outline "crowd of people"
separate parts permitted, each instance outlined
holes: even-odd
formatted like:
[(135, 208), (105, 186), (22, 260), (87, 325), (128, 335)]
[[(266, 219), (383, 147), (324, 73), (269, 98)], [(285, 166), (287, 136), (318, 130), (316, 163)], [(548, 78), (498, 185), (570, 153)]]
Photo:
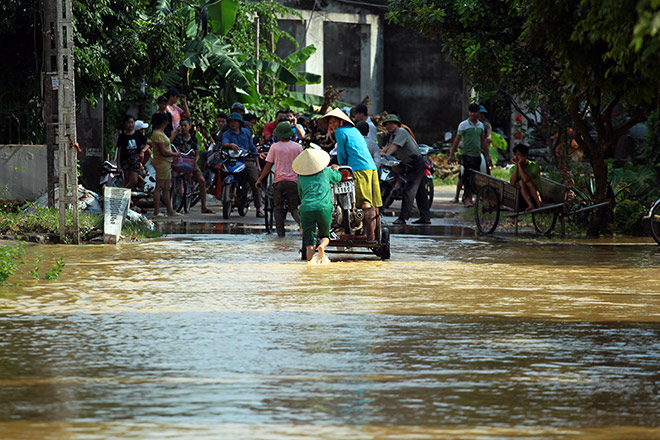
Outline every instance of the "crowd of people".
[[(273, 191), (276, 229), (279, 236), (285, 236), (284, 220), (288, 210), (301, 227), (306, 246), (322, 251), (330, 228), (332, 209), (329, 193), (330, 183), (336, 181), (338, 175), (327, 167), (332, 162), (329, 154), (322, 150), (303, 149), (302, 142), (307, 133), (292, 110), (280, 109), (274, 120), (265, 124), (261, 134), (255, 133), (256, 115), (246, 113), (243, 103), (235, 102), (228, 113), (220, 112), (216, 115), (217, 132), (211, 135), (208, 148), (200, 148), (194, 135), (187, 98), (173, 87), (157, 99), (157, 109), (151, 119), (152, 137), (148, 140), (144, 132), (148, 124), (129, 115), (125, 116), (117, 144), (117, 161), (124, 172), (126, 188), (138, 187), (141, 171), (150, 157), (156, 173), (156, 188), (154, 192), (154, 216), (177, 216), (171, 205), (169, 194), (172, 176), (171, 166), (173, 158), (185, 154), (201, 158), (202, 167), (212, 161), (221, 148), (243, 151), (246, 177), (251, 188), (257, 217), (262, 217), (260, 189), (269, 173), (274, 172)], [(413, 201), (417, 202), (420, 217), (411, 223), (431, 224), (429, 198), (423, 183), (425, 163), (414, 134), (395, 114), (388, 114), (382, 122), (387, 135), (379, 139), (378, 130), (368, 113), (368, 108), (361, 103), (352, 109), (335, 109), (316, 120), (318, 129), (332, 137), (336, 143), (336, 163), (352, 167), (355, 177), (356, 204), (364, 212), (364, 230), (367, 241), (375, 241), (377, 220), (382, 204), (378, 171), (382, 155), (394, 156), (400, 163), (399, 172), (405, 176), (401, 210), (394, 224), (405, 225), (410, 219)], [(464, 171), (461, 182), (464, 187), (463, 204), (471, 207), (473, 193), (471, 173), (481, 168), (482, 155), (491, 167), (488, 149), (492, 129), (484, 117), (485, 107), (472, 103), (468, 109), (468, 118), (460, 123), (449, 154), (449, 161), (454, 162), (458, 146), (462, 145), (461, 160)], [(511, 183), (521, 186), (523, 196), (530, 208), (541, 203), (537, 191), (540, 172), (527, 158), (527, 150), (522, 146), (515, 151)], [(197, 165), (192, 175), (201, 188), (201, 213), (214, 213), (207, 207), (204, 174)], [(258, 152), (257, 144), (270, 144), (268, 154)], [(161, 193), (167, 213), (160, 213)]]

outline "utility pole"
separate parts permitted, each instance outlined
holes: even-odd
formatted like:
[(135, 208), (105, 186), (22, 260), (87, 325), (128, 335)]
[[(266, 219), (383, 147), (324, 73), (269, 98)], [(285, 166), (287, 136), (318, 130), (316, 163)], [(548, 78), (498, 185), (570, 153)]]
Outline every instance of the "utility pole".
[[(49, 206), (52, 206), (51, 187), (54, 175), (54, 156), (49, 153), (56, 148), (58, 155), (59, 211), (59, 235), (63, 242), (68, 235), (75, 244), (79, 243), (78, 191), (77, 170), (77, 157), (78, 149), (76, 137), (75, 77), (73, 45), (72, 0), (44, 0), (44, 47), (45, 57), (44, 118), (47, 130), (49, 185)], [(66, 213), (70, 208), (72, 212), (72, 223), (67, 226)]]
[(48, 204), (49, 208), (55, 208), (55, 199), (54, 190), (57, 179), (55, 175), (55, 152), (57, 148), (56, 130), (57, 118), (57, 105), (58, 85), (56, 31), (57, 6), (55, 1), (49, 0), (42, 0), (43, 21), (42, 25), (43, 43), (43, 57), (44, 63), (42, 77), (42, 117), (46, 131), (47, 163), (47, 174)]

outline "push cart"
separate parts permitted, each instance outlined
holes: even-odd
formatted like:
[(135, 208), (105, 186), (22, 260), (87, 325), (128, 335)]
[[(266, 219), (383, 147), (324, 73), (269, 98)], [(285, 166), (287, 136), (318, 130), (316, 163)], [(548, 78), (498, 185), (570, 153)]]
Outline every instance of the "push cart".
[(473, 187), (476, 194), (476, 198), (474, 206), (475, 220), (478, 230), (484, 234), (490, 234), (494, 232), (498, 225), (501, 216), (514, 219), (516, 235), (518, 231), (518, 218), (525, 215), (531, 215), (535, 230), (541, 235), (550, 235), (559, 219), (563, 223), (565, 217), (596, 209), (608, 205), (611, 201), (582, 201), (578, 202), (573, 199), (569, 199), (570, 187), (549, 179), (542, 177), (539, 190), (543, 204), (540, 208), (525, 211), (525, 203), (518, 187), (504, 180), (474, 170), (473, 174)]
[[(353, 255), (374, 255), (383, 260), (389, 259), (391, 255), (390, 244), (390, 234), (388, 228), (384, 228), (378, 215), (375, 233), (375, 240), (368, 241), (364, 231), (364, 214), (362, 209), (357, 208), (356, 204), (354, 174), (350, 166), (338, 166), (342, 176), (341, 181), (332, 185), (333, 211), (329, 245), (325, 249), (325, 253), (337, 253)], [(301, 249), (301, 259), (306, 260), (305, 248), (304, 243)]]

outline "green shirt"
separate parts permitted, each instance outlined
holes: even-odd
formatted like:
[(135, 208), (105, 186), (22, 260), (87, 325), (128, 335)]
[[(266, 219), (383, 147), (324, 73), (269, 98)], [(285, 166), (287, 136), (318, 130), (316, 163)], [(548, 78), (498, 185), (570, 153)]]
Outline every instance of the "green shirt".
[(463, 149), (462, 154), (474, 157), (480, 157), (481, 154), (482, 140), (485, 136), (485, 128), (482, 122), (478, 121), (474, 124), (468, 119), (461, 122), (458, 127), (457, 134), (462, 137)]
[(324, 170), (316, 174), (307, 176), (298, 175), (298, 191), (300, 196), (301, 204), (299, 208), (300, 213), (313, 211), (332, 210), (333, 206), (332, 201), (330, 184), (339, 182), (341, 179), (341, 172), (326, 167)]
[[(541, 167), (533, 161), (528, 161), (528, 163), (524, 169), (525, 174), (529, 175), (533, 175), (533, 178), (531, 180), (535, 186), (537, 190), (541, 191), (540, 190)], [(514, 170), (516, 169), (516, 165), (510, 169), (510, 176), (513, 176)], [(522, 180), (518, 174), (518, 181)]]

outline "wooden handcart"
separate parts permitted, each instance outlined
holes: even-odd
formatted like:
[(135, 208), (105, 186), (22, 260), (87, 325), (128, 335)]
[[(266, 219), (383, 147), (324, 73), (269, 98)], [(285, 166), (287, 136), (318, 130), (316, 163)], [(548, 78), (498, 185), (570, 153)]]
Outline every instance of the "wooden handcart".
[(475, 220), (478, 230), (484, 234), (491, 234), (497, 227), (501, 216), (514, 219), (516, 235), (518, 231), (518, 218), (525, 215), (531, 215), (535, 230), (541, 235), (550, 235), (559, 219), (563, 222), (564, 217), (595, 209), (611, 203), (607, 201), (598, 203), (572, 203), (569, 199), (570, 187), (549, 179), (542, 177), (539, 190), (543, 206), (529, 211), (525, 211), (526, 205), (520, 193), (520, 189), (509, 182), (474, 170), (473, 175), (473, 188), (476, 194), (475, 207)]

